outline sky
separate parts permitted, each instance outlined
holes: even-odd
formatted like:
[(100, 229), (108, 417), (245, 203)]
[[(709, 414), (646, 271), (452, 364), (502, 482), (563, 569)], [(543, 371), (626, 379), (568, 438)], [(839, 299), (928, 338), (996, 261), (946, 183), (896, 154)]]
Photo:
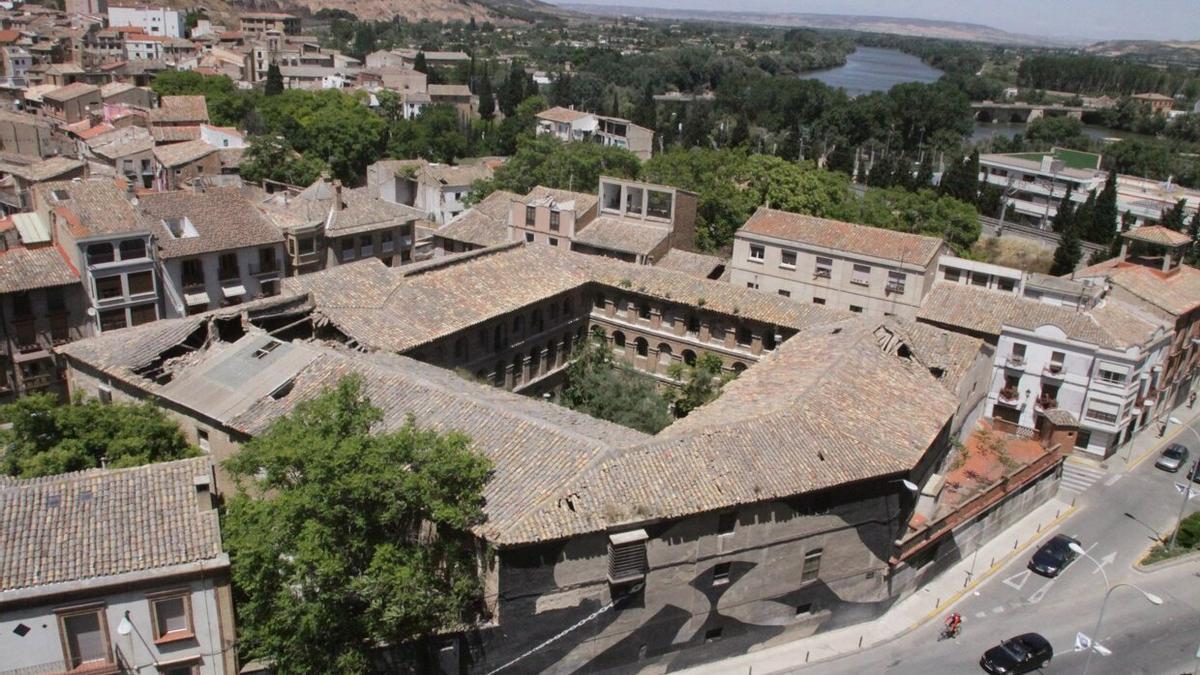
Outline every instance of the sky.
[(976, 23), (1013, 32), (1044, 36), (1099, 40), (1112, 39), (1200, 40), (1200, 0), (741, 0), (733, 6), (726, 0), (552, 0), (558, 2), (598, 3), (648, 7), (800, 13), (846, 14), (930, 19)]

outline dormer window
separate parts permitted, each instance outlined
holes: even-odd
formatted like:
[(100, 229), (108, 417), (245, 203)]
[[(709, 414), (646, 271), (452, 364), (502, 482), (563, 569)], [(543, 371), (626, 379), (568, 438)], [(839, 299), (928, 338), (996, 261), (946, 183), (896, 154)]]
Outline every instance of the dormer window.
[(178, 218), (165, 218), (161, 221), (164, 228), (170, 236), (175, 239), (194, 238), (199, 236), (197, 230), (187, 217), (182, 217)]

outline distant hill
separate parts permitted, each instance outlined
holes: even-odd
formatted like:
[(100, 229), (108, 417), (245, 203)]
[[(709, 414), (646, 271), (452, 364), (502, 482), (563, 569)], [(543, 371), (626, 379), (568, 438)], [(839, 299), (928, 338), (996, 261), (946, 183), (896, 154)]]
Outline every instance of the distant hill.
[(1061, 46), (1069, 43), (1046, 38), (1012, 33), (980, 24), (908, 18), (822, 14), (753, 12), (749, 11), (714, 11), (585, 4), (567, 1), (558, 5), (577, 12), (603, 16), (637, 16), (649, 18), (736, 23), (778, 26), (846, 30), (1001, 44), (1036, 46)]
[(1092, 44), (1085, 49), (1089, 53), (1102, 56), (1130, 58), (1147, 62), (1176, 64), (1188, 66), (1200, 66), (1200, 41), (1166, 41), (1130, 40), (1113, 40)]
[[(432, 21), (469, 21), (472, 17), (478, 22), (489, 21), (495, 23), (530, 22), (553, 16), (565, 17), (572, 13), (558, 7), (535, 0), (208, 0), (204, 4), (215, 17), (226, 20), (241, 12), (266, 11), (293, 12), (303, 17), (311, 15), (323, 8), (344, 10), (353, 13), (361, 19), (390, 19), (397, 16), (409, 21), (425, 19)], [(196, 5), (193, 0), (164, 0), (162, 4), (180, 9), (187, 9)]]

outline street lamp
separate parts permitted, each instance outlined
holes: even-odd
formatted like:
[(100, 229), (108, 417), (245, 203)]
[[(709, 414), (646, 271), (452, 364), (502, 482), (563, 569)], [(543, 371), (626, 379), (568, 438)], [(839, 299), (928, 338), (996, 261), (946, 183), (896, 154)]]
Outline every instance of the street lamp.
[[(1178, 533), (1181, 528), (1188, 501), (1192, 495), (1191, 486), (1193, 479), (1197, 471), (1196, 465), (1193, 465), (1192, 469), (1186, 471), (1184, 478), (1184, 486), (1182, 499), (1176, 527), (1173, 531), (1168, 546), (1168, 550), (1174, 549), (1176, 542)], [(1172, 416), (1167, 418), (1170, 423), (1181, 425), (1185, 429), (1193, 433), (1200, 442), (1200, 432), (1190, 426), (1186, 426), (1179, 418)]]
[(1107, 603), (1111, 594), (1119, 587), (1129, 587), (1140, 592), (1149, 603), (1156, 606), (1163, 604), (1163, 599), (1132, 584), (1122, 582), (1114, 585), (1110, 585), (1103, 565), (1098, 562), (1077, 543), (1072, 542), (1067, 545), (1076, 554), (1086, 558), (1096, 565), (1102, 575), (1107, 588), (1089, 645), (1088, 654), (1083, 671), (1083, 675), (1087, 675), (1095, 648), (1099, 641), (1101, 626)]

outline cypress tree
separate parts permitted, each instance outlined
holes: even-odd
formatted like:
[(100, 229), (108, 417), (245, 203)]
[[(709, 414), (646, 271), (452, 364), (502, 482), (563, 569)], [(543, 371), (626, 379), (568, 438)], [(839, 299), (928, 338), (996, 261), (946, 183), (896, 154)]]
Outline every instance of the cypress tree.
[(423, 51), (418, 51), (414, 59), (413, 69), (424, 74), (428, 74), (428, 69), (426, 61), (426, 57)]
[(485, 121), (489, 121), (493, 119), (495, 111), (495, 101), (490, 76), (490, 70), (485, 63), (483, 75), (479, 83), (478, 93), (479, 97), (479, 113), (481, 118)]
[(1116, 171), (1111, 171), (1102, 190), (1097, 196), (1091, 222), (1088, 226), (1087, 239), (1097, 243), (1107, 243), (1114, 237), (1119, 228), (1119, 213), (1117, 197)]
[(1058, 207), (1055, 215), (1051, 221), (1052, 228), (1055, 232), (1064, 233), (1074, 225), (1074, 204), (1072, 198), (1073, 184), (1068, 183), (1067, 189)]
[(283, 92), (284, 88), (284, 84), (280, 68), (276, 63), (271, 63), (268, 68), (267, 75), (264, 87), (264, 94), (267, 96), (274, 96)]
[(1176, 231), (1183, 231), (1184, 229), (1186, 215), (1185, 211), (1186, 203), (1186, 199), (1180, 199), (1172, 208), (1163, 215), (1162, 222), (1163, 226)]
[(1049, 274), (1056, 276), (1063, 276), (1072, 273), (1081, 259), (1082, 251), (1078, 235), (1074, 226), (1070, 226), (1063, 233), (1059, 244), (1055, 251), (1051, 268)]

